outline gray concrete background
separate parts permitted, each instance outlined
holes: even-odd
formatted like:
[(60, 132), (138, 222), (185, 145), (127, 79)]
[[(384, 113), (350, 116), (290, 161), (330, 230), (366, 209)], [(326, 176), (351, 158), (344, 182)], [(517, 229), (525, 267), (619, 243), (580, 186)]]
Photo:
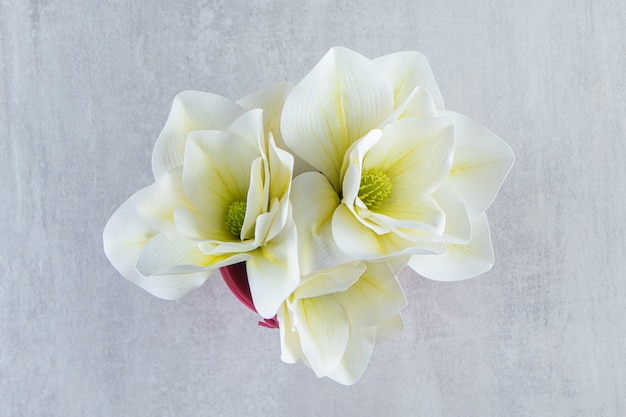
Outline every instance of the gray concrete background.
[[(625, 259), (626, 123), (626, 14), (620, 1), (374, 1), (365, 3), (325, 1), (199, 1), (177, 4), (171, 1), (1, 0), (0, 5), (0, 210), (2, 214), (0, 248), (0, 416), (626, 416), (626, 263)], [(281, 364), (278, 332), (257, 327), (254, 315), (238, 304), (217, 276), (189, 296), (173, 303), (156, 299), (120, 277), (102, 254), (101, 232), (109, 216), (133, 192), (151, 182), (150, 154), (176, 92), (200, 88), (236, 99), (277, 80), (299, 80), (332, 45), (346, 45), (372, 58), (398, 50), (420, 50), (429, 58), (448, 108), (473, 117), (504, 137), (516, 152), (517, 162), (489, 214), (496, 255), (495, 269), (480, 278), (458, 283), (431, 282), (405, 270), (402, 277), (410, 304), (404, 311), (408, 330), (394, 342), (378, 347), (363, 379), (351, 388), (317, 378), (305, 366)]]

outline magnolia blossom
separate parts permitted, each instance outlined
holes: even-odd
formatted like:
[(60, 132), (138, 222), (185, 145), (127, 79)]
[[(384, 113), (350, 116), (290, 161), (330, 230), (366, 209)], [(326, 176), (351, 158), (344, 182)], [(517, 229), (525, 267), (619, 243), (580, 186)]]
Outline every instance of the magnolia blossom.
[(313, 254), (303, 266), (303, 274), (359, 259), (378, 259), (410, 255), (409, 265), (424, 276), (442, 280), (464, 279), (486, 271), (493, 265), (493, 255), (484, 211), (492, 201), (513, 162), (513, 152), (498, 136), (464, 116), (446, 110), (426, 59), (417, 52), (402, 52), (370, 60), (346, 48), (337, 47), (330, 50), (305, 78), (293, 88), (285, 102), (281, 123), (283, 138), (287, 146), (318, 172), (306, 172), (295, 179), (292, 197), (300, 245)]
[[(135, 194), (114, 213), (104, 231), (104, 248), (109, 259), (122, 275), (156, 296), (167, 299), (177, 298), (202, 284), (216, 268), (246, 261), (251, 293), (257, 311), (265, 318), (273, 317), (282, 303), (297, 286), (300, 279), (297, 257), (296, 232), (289, 199), (294, 158), (275, 144), (274, 135), (288, 86), (279, 84), (241, 100), (242, 105), (267, 108), (249, 110), (234, 102), (212, 94), (190, 91), (180, 93), (175, 99), (166, 124), (154, 147), (153, 166), (156, 182)], [(271, 129), (268, 133), (263, 124)]]
[(105, 254), (123, 276), (164, 300), (178, 298), (201, 285), (216, 269), (225, 267), (225, 280), (238, 299), (265, 318), (260, 324), (280, 330), (283, 362), (303, 362), (317, 374), (347, 385), (355, 383), (363, 374), (375, 345), (397, 336), (405, 327), (400, 312), (407, 302), (396, 275), (407, 264), (423, 276), (439, 280), (466, 279), (489, 270), (494, 263), (486, 213), (514, 160), (512, 150), (495, 134), (467, 117), (444, 109), (443, 101), (426, 58), (416, 52), (401, 52), (370, 60), (347, 48), (333, 47), (299, 84), (278, 83), (235, 102), (209, 93), (188, 91), (177, 94), (165, 125), (156, 142), (152, 160), (155, 182), (132, 195), (110, 218), (103, 235)]
[(281, 357), (284, 362), (294, 363), (300, 360), (312, 369), (318, 377), (327, 377), (346, 385), (354, 384), (362, 375), (368, 363), (375, 345), (389, 340), (402, 332), (404, 323), (399, 312), (406, 304), (405, 296), (390, 266), (386, 262), (368, 263), (358, 261), (315, 272), (303, 278), (302, 283), (287, 300), (278, 313), (280, 328), (282, 353)]

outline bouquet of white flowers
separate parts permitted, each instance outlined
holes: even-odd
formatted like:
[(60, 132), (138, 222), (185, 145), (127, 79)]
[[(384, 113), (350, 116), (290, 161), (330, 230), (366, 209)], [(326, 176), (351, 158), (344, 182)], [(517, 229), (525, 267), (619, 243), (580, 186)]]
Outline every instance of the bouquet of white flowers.
[(343, 384), (354, 384), (363, 374), (375, 345), (397, 336), (405, 328), (400, 312), (407, 302), (396, 275), (406, 265), (427, 278), (444, 281), (467, 279), (489, 270), (494, 263), (486, 212), (515, 160), (509, 146), (491, 131), (465, 116), (446, 110), (427, 60), (418, 52), (401, 52), (370, 60), (347, 48), (335, 47), (296, 85), (280, 82), (235, 102), (207, 92), (185, 91), (176, 96), (166, 123), (156, 143), (151, 161), (156, 182), (135, 193), (113, 214), (104, 231), (104, 250), (109, 260), (122, 275), (159, 298), (175, 299), (202, 285), (218, 268), (235, 296), (261, 316), (263, 326), (280, 329), (283, 362), (304, 362), (320, 377), (326, 376)]

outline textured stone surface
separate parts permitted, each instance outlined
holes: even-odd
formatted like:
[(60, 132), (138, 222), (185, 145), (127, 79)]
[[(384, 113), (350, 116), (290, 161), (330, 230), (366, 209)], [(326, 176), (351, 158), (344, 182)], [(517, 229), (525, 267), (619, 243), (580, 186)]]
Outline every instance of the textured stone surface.
[[(182, 5), (169, 1), (0, 0), (0, 211), (3, 215), (0, 225), (0, 415), (5, 416), (368, 416), (622, 416), (626, 414), (626, 266), (625, 255), (626, 125), (626, 15), (619, 1), (531, 1), (438, 2), (374, 1), (366, 3), (325, 1), (196, 1)], [(280, 79), (299, 80), (332, 45), (345, 45), (372, 57), (399, 50), (419, 50), (428, 55), (448, 108), (474, 117), (506, 139), (516, 152), (516, 165), (489, 213), (496, 255), (495, 269), (477, 279), (456, 283), (436, 283), (405, 271), (402, 276), (410, 303), (405, 312), (407, 330), (397, 341), (378, 347), (363, 379), (351, 388), (317, 378), (305, 366), (281, 364), (278, 332), (257, 327), (255, 316), (237, 303), (217, 276), (187, 298), (172, 302), (158, 300), (121, 278), (104, 257), (100, 234), (110, 214), (133, 192), (151, 182), (150, 153), (175, 94), (184, 89), (199, 89), (237, 98)]]

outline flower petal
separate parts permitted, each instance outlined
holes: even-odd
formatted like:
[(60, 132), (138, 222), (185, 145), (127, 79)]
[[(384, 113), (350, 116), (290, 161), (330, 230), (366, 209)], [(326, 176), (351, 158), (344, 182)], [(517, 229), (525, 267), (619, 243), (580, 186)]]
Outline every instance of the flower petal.
[(143, 276), (159, 275), (163, 275), (175, 273), (180, 274), (211, 270), (215, 268), (207, 266), (212, 264), (210, 256), (203, 253), (199, 250), (195, 242), (182, 238), (175, 240), (168, 238), (165, 234), (161, 233), (152, 238), (144, 247), (139, 256), (137, 263), (137, 269)]
[(171, 237), (177, 235), (174, 219), (174, 212), (176, 208), (182, 206), (186, 207), (192, 211), (196, 211), (188, 200), (184, 192), (182, 181), (182, 167), (177, 167), (165, 173), (153, 184), (142, 190), (138, 197), (136, 207), (137, 211), (141, 217), (151, 224), (155, 228)]
[(349, 325), (342, 307), (331, 295), (298, 300), (294, 307), (298, 321), (296, 325), (299, 334), (302, 350), (309, 364), (318, 377), (326, 376), (336, 368), (342, 359), (348, 343), (349, 335)]
[(358, 218), (367, 226), (378, 233), (383, 234), (392, 231), (406, 239), (417, 243), (440, 240), (445, 228), (445, 214), (437, 203), (431, 196), (407, 195), (404, 204), (397, 204), (400, 202), (397, 196), (383, 208), (378, 210), (391, 214), (387, 215), (365, 209), (357, 209)]
[(364, 327), (375, 326), (385, 321), (396, 314), (408, 304), (401, 286), (385, 262), (368, 262), (366, 272), (346, 291), (338, 292), (332, 295), (343, 305), (351, 323)]
[(268, 141), (268, 149), (266, 162), (269, 167), (269, 176), (267, 174), (265, 188), (268, 188), (269, 207), (269, 211), (277, 211), (271, 227), (267, 232), (265, 239), (270, 240), (281, 231), (285, 224), (289, 215), (291, 205), (289, 201), (292, 180), (293, 166), (293, 157), (287, 152), (277, 147), (271, 134)]
[(437, 190), (433, 194), (434, 199), (445, 214), (445, 226), (444, 235), (447, 242), (465, 244), (471, 240), (471, 224), (465, 207), (462, 201), (450, 186), (444, 184)]
[[(358, 218), (364, 220), (364, 224), (381, 234), (394, 228), (411, 228), (422, 229), (437, 235), (441, 235), (445, 225), (445, 216), (441, 209), (429, 195), (443, 184), (447, 176), (452, 160), (454, 145), (453, 127), (450, 121), (439, 119), (425, 119), (411, 118), (397, 121), (385, 127), (381, 139), (372, 146), (363, 159), (363, 172), (381, 172), (389, 179), (391, 186), (390, 194), (371, 212), (361, 203), (362, 208), (355, 209), (349, 206)], [(346, 188), (351, 172), (349, 167), (344, 180), (344, 202), (348, 203), (347, 198), (352, 196)], [(361, 199), (356, 199), (357, 207)], [(351, 160), (350, 167), (355, 166)]]
[(141, 275), (136, 268), (137, 261), (145, 245), (158, 233), (136, 213), (135, 204), (140, 191), (127, 200), (113, 215), (106, 226), (103, 235), (103, 240), (105, 253), (112, 264), (125, 278), (157, 297), (164, 299), (174, 299), (179, 298), (203, 284), (211, 274), (204, 271), (198, 273), (182, 275), (168, 275), (148, 277)]
[(281, 127), (284, 141), (293, 152), (327, 176), (335, 189), (339, 190), (340, 181), (339, 176), (344, 154), (350, 145), (371, 130), (375, 128), (391, 113), (393, 106), (393, 93), (389, 82), (379, 69), (366, 58), (351, 50), (339, 46), (330, 50), (304, 79), (293, 88), (285, 103), (282, 116)]
[(280, 199), (285, 195), (289, 195), (292, 179), (294, 159), (292, 155), (285, 151), (277, 147), (277, 146), (271, 133), (268, 142), (268, 146), (267, 161), (269, 165), (270, 179), (268, 186), (269, 190), (269, 198), (276, 198)]
[(424, 277), (440, 281), (456, 281), (470, 278), (488, 271), (493, 266), (494, 258), (486, 215), (483, 213), (472, 220), (472, 240), (467, 244), (448, 244), (446, 252), (441, 255), (423, 255), (410, 257), (409, 266)]
[(410, 256), (396, 256), (385, 259), (384, 261), (391, 270), (394, 275), (398, 275), (398, 274), (408, 263)]
[(119, 273), (132, 282), (140, 282), (144, 277), (139, 274), (136, 270), (136, 266), (137, 260), (143, 248), (159, 231), (145, 221), (137, 212), (135, 207), (139, 196), (146, 189), (144, 188), (132, 196), (121, 205), (114, 213), (106, 225), (103, 234), (103, 243), (105, 254), (111, 263)]
[(243, 239), (254, 239), (257, 218), (268, 208), (268, 200), (269, 194), (263, 182), (265, 175), (265, 171), (262, 158), (257, 158), (252, 163), (250, 169), (250, 180), (248, 192), (246, 199), (246, 211), (240, 237)]
[(272, 133), (279, 147), (285, 148), (280, 130), (280, 120), (284, 103), (287, 96), (293, 87), (291, 83), (284, 81), (273, 84), (267, 87), (257, 91), (237, 101), (238, 104), (247, 110), (250, 110), (258, 108), (263, 110), (263, 124), (266, 131)]
[[(196, 209), (201, 217), (205, 219), (203, 229), (204, 239), (224, 239), (224, 235), (231, 234), (224, 220), (230, 204), (237, 201), (246, 201), (251, 177), (251, 167), (254, 160), (259, 157), (259, 151), (245, 139), (232, 133), (221, 131), (198, 131), (190, 133), (186, 148), (185, 163), (183, 170), (183, 182), (185, 193)], [(239, 240), (234, 235), (231, 240)]]
[(287, 221), (289, 214), (289, 206), (288, 202), (283, 205), (281, 203), (278, 199), (273, 198), (270, 202), (268, 211), (262, 214), (257, 217), (254, 238), (257, 246), (261, 246), (272, 239), (283, 230)]
[(316, 271), (352, 261), (353, 259), (345, 255), (336, 245), (333, 237), (332, 226), (333, 213), (339, 205), (339, 197), (326, 177), (319, 173), (308, 172), (300, 175), (293, 180), (291, 195), (294, 221), (298, 230), (298, 241), (300, 268), (302, 275), (306, 276)]
[(376, 327), (362, 327), (351, 325), (349, 339), (344, 355), (339, 365), (331, 372), (327, 376), (335, 381), (345, 385), (351, 385), (357, 382), (363, 374), (369, 362), (374, 348), (376, 331)]
[[(195, 210), (185, 206), (178, 206), (174, 212), (174, 221), (178, 234), (188, 239), (199, 241), (204, 241), (208, 239), (222, 241), (234, 240), (235, 238), (225, 225), (224, 221), (218, 221), (207, 216)], [(205, 253), (212, 253), (210, 251)]]
[(335, 211), (332, 218), (332, 235), (337, 246), (347, 255), (355, 259), (377, 259), (389, 256), (396, 256), (431, 253), (441, 253), (446, 249), (441, 242), (431, 242), (417, 243), (403, 238), (399, 234), (391, 232), (380, 235), (357, 220), (347, 207), (342, 204)]
[(401, 314), (399, 313), (382, 323), (376, 326), (376, 344), (386, 343), (392, 340), (401, 334), (404, 330), (405, 326), (404, 321)]
[(410, 118), (399, 120), (386, 126), (383, 130), (382, 138), (368, 151), (363, 160), (363, 170), (369, 170), (376, 169), (386, 174), (391, 180), (393, 185), (391, 196), (397, 196), (401, 200), (408, 195), (418, 193), (429, 194), (439, 187), (445, 180), (452, 164), (454, 152), (454, 126), (451, 120), (439, 118), (431, 119)]
[(346, 152), (340, 173), (342, 181), (342, 193), (343, 195), (342, 202), (352, 208), (358, 195), (363, 171), (363, 161), (368, 151), (382, 138), (382, 131), (378, 129), (373, 129), (353, 144)]
[[(367, 154), (382, 138), (382, 131), (375, 129), (353, 144), (346, 154), (341, 173), (343, 180), (342, 188), (343, 194), (342, 201), (361, 223), (378, 234), (382, 235), (391, 231), (409, 240), (420, 242), (424, 241), (422, 230), (439, 235), (443, 232), (445, 217), (441, 209), (427, 192), (419, 192), (419, 186), (412, 186), (401, 179), (391, 177), (392, 190), (386, 201), (379, 202), (377, 207), (370, 210), (358, 196), (364, 170), (362, 166)], [(398, 162), (393, 161), (387, 165), (369, 166), (373, 171), (387, 174), (394, 170), (390, 166)], [(411, 228), (416, 229), (419, 233), (411, 238)], [(420, 169), (417, 167), (409, 167), (409, 169)], [(410, 177), (405, 176), (404, 180)]]
[(455, 149), (454, 160), (447, 183), (452, 187), (465, 203), (469, 216), (473, 218), (486, 210), (493, 200), (511, 168), (514, 161), (513, 151), (502, 139), (472, 119), (457, 113), (447, 111), (439, 114), (453, 119), (455, 124)]
[(391, 83), (393, 87), (395, 107), (401, 104), (411, 93), (417, 87), (421, 87), (427, 90), (432, 97), (438, 110), (444, 110), (443, 99), (435, 81), (431, 68), (425, 56), (418, 52), (410, 51), (404, 51), (383, 56), (373, 60), (374, 63), (379, 66)]
[(266, 135), (263, 123), (263, 111), (259, 109), (254, 109), (249, 111), (248, 111), (239, 117), (230, 124), (227, 129), (224, 130), (245, 139), (251, 147), (257, 149), (259, 146), (259, 141), (264, 141), (266, 136)]
[(186, 141), (188, 133), (195, 130), (203, 130), (224, 129), (244, 112), (243, 108), (229, 99), (213, 94), (196, 91), (183, 91), (175, 97), (166, 123), (156, 142), (152, 158), (152, 166), (155, 178), (159, 178), (166, 172), (173, 168), (182, 166)]
[(211, 271), (203, 271), (195, 273), (191, 273), (180, 275), (158, 275), (147, 277), (142, 277), (140, 281), (134, 282), (149, 293), (159, 298), (166, 300), (172, 300), (180, 298), (192, 291), (200, 287), (211, 275)]
[(299, 360), (304, 359), (304, 355), (300, 343), (300, 339), (298, 333), (294, 330), (288, 308), (285, 303), (279, 310), (277, 314), (277, 317), (280, 324), (279, 328), (281, 337), (281, 360), (286, 363), (295, 363)]
[(365, 264), (360, 261), (355, 261), (346, 264), (340, 265), (316, 272), (311, 276), (306, 278), (304, 282), (296, 289), (293, 295), (294, 299), (316, 297), (346, 290), (359, 280), (366, 268)]
[(247, 271), (253, 302), (258, 313), (264, 318), (271, 318), (275, 316), (280, 306), (296, 288), (300, 281), (300, 274), (298, 266), (297, 241), (295, 223), (290, 219), (285, 226), (282, 232), (263, 246), (250, 253), (251, 257), (246, 264)]
[(388, 124), (400, 119), (407, 118), (432, 118), (437, 117), (437, 110), (434, 102), (427, 90), (421, 87), (416, 87), (410, 95), (400, 104), (380, 127), (381, 129)]
[(145, 276), (166, 275), (178, 275), (194, 273), (201, 271), (212, 271), (219, 268), (247, 261), (252, 257), (248, 252), (227, 253), (208, 255), (201, 251), (195, 242), (182, 238), (178, 240), (171, 240), (163, 234), (158, 234), (143, 249), (137, 262), (137, 270)]

